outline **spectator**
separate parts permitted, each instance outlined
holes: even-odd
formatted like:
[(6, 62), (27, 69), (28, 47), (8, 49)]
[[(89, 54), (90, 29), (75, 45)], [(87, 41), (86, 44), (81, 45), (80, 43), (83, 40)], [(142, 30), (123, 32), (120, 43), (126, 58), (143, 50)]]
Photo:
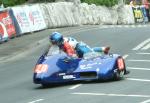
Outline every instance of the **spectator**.
[(143, 4), (146, 9), (146, 14), (148, 18), (148, 21), (150, 21), (149, 10), (149, 6), (150, 4), (148, 0), (142, 0), (142, 6)]
[(130, 3), (131, 6), (134, 7), (136, 6), (136, 1), (135, 0), (131, 0)]

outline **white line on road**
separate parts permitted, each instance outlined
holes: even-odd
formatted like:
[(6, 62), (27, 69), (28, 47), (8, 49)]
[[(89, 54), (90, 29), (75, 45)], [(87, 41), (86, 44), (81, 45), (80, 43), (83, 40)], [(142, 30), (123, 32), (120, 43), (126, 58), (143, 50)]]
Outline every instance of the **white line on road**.
[(127, 69), (140, 70), (145, 70), (149, 71), (150, 69), (150, 68), (143, 68), (131, 67), (127, 67)]
[(114, 94), (100, 93), (86, 93), (74, 92), (76, 93), (72, 93), (70, 94), (83, 95), (89, 95), (102, 96), (108, 96), (121, 97), (139, 97), (146, 98), (150, 98), (150, 95), (143, 95), (129, 94)]
[(128, 80), (135, 81), (146, 82), (150, 82), (150, 80), (146, 79), (142, 79), (132, 78), (125, 78)]
[(40, 99), (33, 101), (27, 103), (34, 103), (39, 102), (45, 100), (43, 99)]
[(70, 89), (74, 89), (82, 85), (80, 84), (76, 84), (78, 85), (75, 85), (69, 88)]
[(150, 55), (150, 53), (135, 53), (137, 54), (146, 55)]
[(148, 44), (144, 47), (143, 46), (142, 50), (146, 50), (150, 48), (150, 43)]
[(143, 46), (150, 42), (150, 38), (144, 41), (140, 44), (131, 50), (138, 50), (143, 47), (145, 47)]
[(150, 62), (150, 60), (129, 60), (127, 61), (136, 62)]
[(128, 56), (127, 54), (123, 56), (123, 59), (126, 59), (129, 55)]
[(139, 103), (150, 103), (150, 99), (149, 99), (147, 100), (146, 100), (142, 102)]

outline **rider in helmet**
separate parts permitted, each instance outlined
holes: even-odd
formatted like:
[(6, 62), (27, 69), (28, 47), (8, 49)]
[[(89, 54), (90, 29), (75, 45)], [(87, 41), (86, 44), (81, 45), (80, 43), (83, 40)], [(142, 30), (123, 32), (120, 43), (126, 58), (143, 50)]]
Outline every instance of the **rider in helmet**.
[(77, 57), (82, 58), (83, 56), (83, 54), (93, 51), (98, 52), (104, 52), (105, 54), (109, 54), (108, 53), (110, 49), (110, 47), (97, 47), (91, 48), (86, 44), (82, 42), (77, 42), (77, 40), (71, 37), (63, 37), (63, 35), (61, 33), (57, 32), (53, 32), (50, 36), (49, 38), (51, 43), (53, 44), (51, 45), (56, 45), (70, 56), (74, 57), (79, 56)]
[(50, 38), (49, 38), (51, 43), (54, 45), (56, 45), (62, 50), (68, 54), (69, 56), (74, 57), (76, 56), (76, 52), (75, 49), (74, 49), (77, 43), (77, 41), (73, 38), (69, 37), (65, 37), (64, 39), (63, 35), (57, 32), (53, 32), (50, 36)]

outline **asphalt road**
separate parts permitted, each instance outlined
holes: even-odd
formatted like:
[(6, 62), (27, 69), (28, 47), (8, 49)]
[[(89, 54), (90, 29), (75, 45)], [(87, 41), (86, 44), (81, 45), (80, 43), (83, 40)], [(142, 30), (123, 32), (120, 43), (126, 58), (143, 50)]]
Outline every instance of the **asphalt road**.
[[(86, 26), (81, 27), (75, 27), (46, 30), (21, 37), (13, 39), (6, 43), (0, 45), (0, 103), (150, 103), (150, 57), (150, 26), (141, 27), (141, 26), (108, 26)], [(47, 88), (43, 88), (39, 85), (33, 84), (32, 80), (34, 64), (36, 63), (36, 61), (48, 45), (48, 35), (53, 31), (59, 31), (67, 35), (71, 35), (77, 39), (82, 40), (91, 46), (103, 46), (107, 45), (111, 46), (111, 53), (117, 53), (123, 55), (126, 60), (127, 69), (128, 69), (132, 72), (124, 78), (126, 79), (119, 81), (107, 82), (103, 82), (79, 83), (60, 85)]]

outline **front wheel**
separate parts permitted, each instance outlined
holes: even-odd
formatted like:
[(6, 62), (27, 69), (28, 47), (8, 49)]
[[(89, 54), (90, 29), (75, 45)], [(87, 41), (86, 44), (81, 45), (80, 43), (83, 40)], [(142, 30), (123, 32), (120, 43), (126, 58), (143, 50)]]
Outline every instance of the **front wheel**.
[(120, 71), (121, 70), (117, 69), (114, 74), (114, 79), (117, 80), (123, 79), (125, 71), (124, 70)]

